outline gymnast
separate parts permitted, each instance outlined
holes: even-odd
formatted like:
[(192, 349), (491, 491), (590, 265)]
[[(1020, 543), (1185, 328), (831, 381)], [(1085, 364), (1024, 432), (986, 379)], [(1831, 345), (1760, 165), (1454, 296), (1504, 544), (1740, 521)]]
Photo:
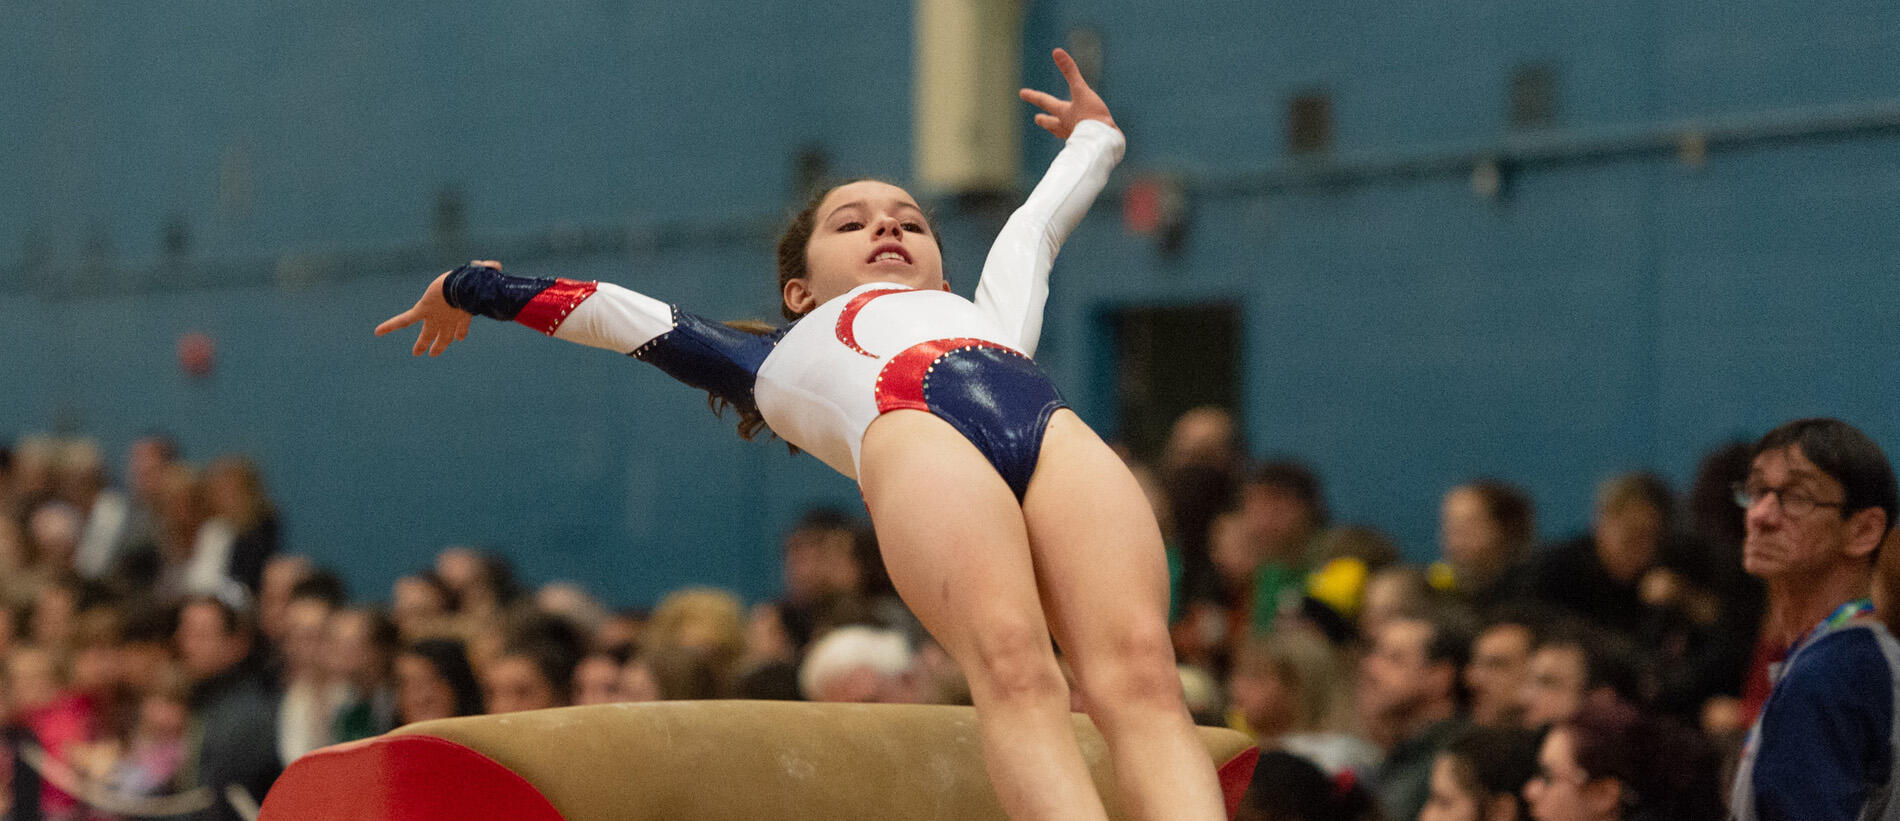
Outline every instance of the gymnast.
[(1067, 52), (1052, 53), (1072, 99), (1023, 88), (1021, 98), (1041, 109), (1034, 122), (1067, 143), (1025, 203), (1007, 222), (985, 261), (972, 303), (948, 292), (938, 239), (912, 196), (894, 185), (864, 179), (824, 191), (795, 216), (778, 244), (778, 280), (788, 327), (763, 332), (716, 323), (613, 284), (504, 276), (497, 262), (477, 261), (437, 277), (413, 307), (376, 327), (378, 336), (422, 322), (412, 353), (435, 356), (466, 335), (473, 314), (514, 321), (561, 339), (631, 355), (737, 409), (745, 438), (763, 427), (859, 482), (891, 578), (903, 599), (961, 667), (970, 682), (988, 772), (1004, 810), (1014, 819), (1104, 818), (1105, 812), (1071, 730), (1067, 687), (1050, 642), (1051, 633), (1072, 666), (1085, 708), (1107, 742), (1124, 810), (1134, 818), (1209, 819), (1225, 817), (1215, 771), (1184, 706), (1165, 619), (1168, 590), (1161, 536), (1140, 488), (1118, 456), (1081, 421), (1031, 359), (1037, 345), (1052, 261), (1123, 155), (1124, 137)]

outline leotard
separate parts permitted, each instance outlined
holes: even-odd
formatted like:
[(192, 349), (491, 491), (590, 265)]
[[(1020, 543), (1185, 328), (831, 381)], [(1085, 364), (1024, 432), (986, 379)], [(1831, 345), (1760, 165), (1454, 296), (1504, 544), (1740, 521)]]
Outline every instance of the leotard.
[(1120, 131), (1091, 119), (1080, 123), (1027, 200), (1011, 217), (988, 253), (973, 302), (944, 291), (916, 290), (890, 283), (868, 283), (830, 300), (784, 329), (762, 336), (736, 330), (611, 283), (513, 277), (482, 265), (459, 268), (445, 281), (445, 297), (454, 307), (498, 319), (516, 321), (557, 338), (629, 354), (743, 408), (756, 408), (774, 433), (855, 480), (863, 435), (879, 414), (898, 409), (926, 410), (947, 420), (983, 452), (1020, 498), (1026, 490), (1049, 415), (1066, 404), (1031, 359), (1037, 345), (1054, 256), (1101, 190), (1125, 147)]

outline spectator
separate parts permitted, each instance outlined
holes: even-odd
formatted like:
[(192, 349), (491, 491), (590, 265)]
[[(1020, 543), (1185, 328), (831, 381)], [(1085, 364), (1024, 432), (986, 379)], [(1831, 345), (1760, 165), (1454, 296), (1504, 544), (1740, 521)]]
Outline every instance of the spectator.
[(1414, 818), (1426, 802), (1432, 765), (1438, 751), (1461, 729), (1459, 679), (1470, 649), (1470, 636), (1447, 615), (1404, 614), (1383, 623), (1360, 667), (1360, 707), (1370, 739), (1385, 750), (1385, 760), (1370, 785), (1386, 815), (1392, 818)]
[(1304, 464), (1291, 461), (1268, 462), (1252, 470), (1241, 489), (1239, 509), (1245, 532), (1260, 546), (1260, 561), (1251, 585), (1252, 603), (1249, 624), (1250, 633), (1263, 633), (1272, 629), (1276, 616), (1284, 610), (1296, 609), (1311, 563), (1320, 555), (1320, 538), (1329, 516), (1318, 476)]
[(487, 712), (502, 713), (566, 706), (574, 702), (574, 670), (583, 653), (584, 640), (568, 622), (551, 616), (532, 614), (513, 626), (499, 655), (480, 670)]
[(1262, 754), (1256, 764), (1251, 781), (1235, 817), (1236, 821), (1375, 821), (1382, 817), (1372, 795), (1350, 776), (1330, 777), (1306, 759), (1282, 751), (1269, 751)]
[(1442, 571), (1449, 575), (1447, 589), (1478, 610), (1491, 607), (1515, 595), (1522, 582), (1523, 564), (1535, 540), (1535, 508), (1531, 497), (1519, 487), (1494, 479), (1482, 479), (1451, 489), (1441, 503), (1439, 535)]
[[(1538, 773), (1525, 784), (1524, 793), (1534, 816), (1541, 821), (1717, 821), (1725, 816), (1719, 794), (1716, 760), (1700, 740), (1671, 723), (1646, 718), (1629, 704), (1595, 703), (1549, 731), (1538, 755)], [(1787, 818), (1817, 818), (1805, 810)]]
[(1567, 622), (1554, 627), (1538, 640), (1526, 664), (1526, 674), (1519, 697), (1524, 726), (1538, 730), (1568, 720), (1590, 702), (1619, 702), (1632, 705), (1647, 705), (1649, 688), (1637, 650), (1621, 638), (1578, 622)]
[(1433, 765), (1430, 795), (1418, 821), (1527, 821), (1532, 817), (1521, 791), (1537, 772), (1541, 732), (1523, 730), (1476, 727), (1454, 739), (1439, 754)]
[[(260, 632), (267, 645), (274, 646), (285, 641), (286, 621), (286, 609), (295, 590), (316, 571), (315, 565), (308, 557), (294, 554), (280, 554), (269, 558), (262, 569), (256, 598)], [(343, 606), (348, 595), (333, 597), (325, 596), (333, 608)], [(341, 581), (332, 575), (340, 594), (347, 593), (342, 588)]]
[(1230, 508), (1239, 484), (1240, 453), (1232, 414), (1224, 408), (1205, 406), (1187, 411), (1175, 420), (1157, 469), (1181, 563), (1181, 597), (1184, 602), (1221, 602), (1221, 587), (1209, 554), (1210, 530), (1215, 516)]
[(1523, 727), (1523, 704), (1520, 695), (1528, 675), (1530, 657), (1534, 644), (1533, 630), (1527, 618), (1513, 615), (1494, 618), (1478, 634), (1472, 645), (1471, 659), (1462, 676), (1470, 699), (1470, 718), (1474, 724), (1491, 727)]
[(588, 653), (577, 665), (574, 672), (575, 705), (587, 705), (614, 703), (622, 701), (620, 686), (621, 671), (631, 656), (630, 648), (624, 647), (614, 651), (598, 650)]
[(894, 631), (864, 626), (847, 626), (835, 629), (813, 642), (799, 671), (799, 685), (807, 699), (820, 702), (899, 703), (913, 700), (912, 690), (914, 655), (905, 636)]
[(352, 607), (339, 610), (330, 619), (325, 632), (324, 654), (328, 675), (343, 687), (334, 718), (333, 735), (337, 742), (346, 742), (378, 735), (396, 727), (396, 697), (392, 666), (401, 644), (395, 625), (380, 609), (369, 607)]
[(513, 564), (496, 551), (462, 547), (444, 549), (437, 557), (435, 572), (454, 594), (458, 618), (463, 621), (465, 629), (478, 630), (485, 625), (500, 624), (523, 594), (516, 580)]
[[(21, 644), (12, 648), (4, 659), (4, 681), (0, 681), (0, 691), (7, 694), (14, 722), (26, 729), (52, 760), (70, 766), (88, 743), (94, 739), (97, 705), (93, 700), (69, 687), (68, 672), (49, 649), (30, 644)], [(60, 817), (78, 811), (77, 799), (47, 783), (40, 794), (41, 807), (49, 816)]]
[(243, 457), (225, 456), (206, 469), (204, 480), (204, 497), (210, 517), (200, 528), (184, 575), (185, 588), (192, 593), (222, 595), (229, 599), (238, 590), (255, 598), (260, 588), (264, 565), (279, 548), (279, 520), (256, 465)]
[(843, 512), (828, 508), (819, 508), (806, 513), (785, 537), (782, 550), (783, 596), (757, 614), (756, 618), (770, 618), (773, 610), (790, 645), (790, 656), (795, 657), (803, 652), (824, 623), (837, 623), (831, 610), (860, 608), (865, 581), (864, 567), (857, 558), (857, 526), (855, 521)]
[[(215, 795), (221, 795), (233, 784), (246, 790), (252, 798), (261, 801), (282, 768), (277, 747), (275, 710), (278, 699), (255, 653), (256, 633), (251, 613), (237, 609), (215, 597), (199, 596), (188, 599), (180, 611), (176, 640), (181, 666), (191, 682), (190, 704), (195, 731), (187, 759), (199, 785), (210, 787)], [(236, 821), (238, 815), (221, 800), (197, 818)]]
[(431, 638), (413, 642), (406, 646), (397, 657), (395, 665), (397, 685), (397, 719), (399, 724), (469, 715), (480, 715), (483, 711), (483, 695), (461, 641), (444, 638)]
[(1653, 474), (1639, 473), (1610, 478), (1599, 486), (1591, 532), (1544, 552), (1526, 570), (1526, 594), (1532, 599), (1569, 612), (1586, 621), (1635, 639), (1643, 636), (1655, 614), (1640, 592), (1645, 575), (1665, 563), (1665, 538), (1670, 532), (1673, 501), (1667, 484)]
[(1746, 508), (1745, 570), (1767, 583), (1770, 616), (1764, 632), (1769, 640), (1788, 649), (1737, 771), (1730, 805), (1740, 821), (1767, 818), (1849, 819), (1896, 812), (1890, 791), (1896, 762), (1891, 740), (1896, 735), (1895, 673), (1888, 660), (1900, 657), (1900, 644), (1874, 614), (1869, 600), (1871, 572), (1896, 514), (1896, 480), (1886, 456), (1873, 441), (1847, 423), (1829, 419), (1803, 419), (1777, 427), (1756, 444), (1749, 472), (1735, 499)]
[(332, 674), (326, 661), (325, 634), (331, 617), (342, 602), (319, 585), (309, 585), (308, 580), (292, 592), (283, 610), (278, 645), (282, 663), (281, 678), (284, 690), (278, 709), (278, 748), (281, 761), (288, 763), (313, 750), (336, 743), (334, 724), (338, 707), (344, 698), (344, 685)]
[(1233, 717), (1229, 725), (1253, 735), (1262, 749), (1282, 749), (1307, 758), (1331, 774), (1348, 770), (1370, 773), (1383, 751), (1343, 731), (1350, 722), (1350, 687), (1330, 645), (1309, 630), (1282, 630), (1250, 640), (1236, 655), (1227, 685)]
[[(161, 480), (162, 486), (155, 510), (157, 518), (157, 551), (151, 567), (145, 571), (150, 577), (153, 588), (162, 599), (181, 594), (184, 589), (185, 573), (199, 531), (209, 516), (198, 471), (188, 465), (174, 464), (166, 469)], [(128, 577), (138, 577), (137, 569), (129, 567)]]
[(448, 621), (452, 613), (458, 609), (454, 593), (433, 570), (424, 570), (399, 578), (392, 587), (392, 616), (405, 640), (413, 642), (429, 637), (451, 634), (452, 629)]

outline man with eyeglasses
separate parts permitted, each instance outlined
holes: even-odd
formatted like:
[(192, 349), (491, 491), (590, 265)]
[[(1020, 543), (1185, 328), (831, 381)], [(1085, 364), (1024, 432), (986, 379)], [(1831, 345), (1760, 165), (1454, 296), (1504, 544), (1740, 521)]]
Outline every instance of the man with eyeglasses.
[(1897, 480), (1880, 446), (1851, 425), (1833, 419), (1805, 419), (1786, 424), (1766, 434), (1755, 446), (1748, 478), (1735, 486), (1736, 502), (1747, 510), (1743, 567), (1766, 583), (1770, 608), (1764, 635), (1787, 649), (1781, 661), (1769, 669), (1774, 688), (1748, 738), (1732, 791), (1731, 811), (1736, 819), (1900, 819), (1900, 801), (1891, 793), (1900, 764), (1893, 741), (1900, 736), (1896, 674), (1900, 669), (1900, 644), (1879, 620), (1868, 597), (1875, 557), (1894, 520)]

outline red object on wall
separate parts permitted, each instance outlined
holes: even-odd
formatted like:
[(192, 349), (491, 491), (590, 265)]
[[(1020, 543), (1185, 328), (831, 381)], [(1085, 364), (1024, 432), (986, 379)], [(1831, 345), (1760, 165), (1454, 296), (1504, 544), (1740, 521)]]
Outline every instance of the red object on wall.
[(539, 791), (513, 771), (467, 747), (439, 738), (421, 735), (379, 737), (317, 750), (299, 759), (276, 781), (263, 803), (259, 821), (364, 821), (368, 819), (510, 819), (514, 821), (565, 821)]
[(212, 371), (215, 359), (215, 345), (208, 335), (196, 332), (181, 335), (177, 344), (177, 354), (181, 370), (191, 377), (202, 378), (209, 375)]

